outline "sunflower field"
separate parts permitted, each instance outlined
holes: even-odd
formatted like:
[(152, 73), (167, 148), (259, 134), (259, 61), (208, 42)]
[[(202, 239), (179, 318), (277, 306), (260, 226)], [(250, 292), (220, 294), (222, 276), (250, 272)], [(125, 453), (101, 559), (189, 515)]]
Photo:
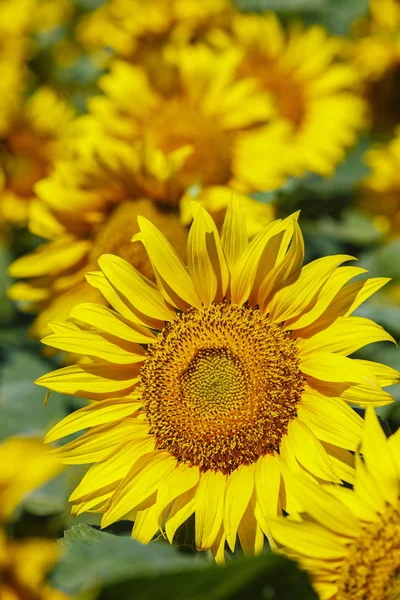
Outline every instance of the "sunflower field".
[(400, 600), (400, 290), (400, 0), (9, 0), (0, 2), (0, 600)]

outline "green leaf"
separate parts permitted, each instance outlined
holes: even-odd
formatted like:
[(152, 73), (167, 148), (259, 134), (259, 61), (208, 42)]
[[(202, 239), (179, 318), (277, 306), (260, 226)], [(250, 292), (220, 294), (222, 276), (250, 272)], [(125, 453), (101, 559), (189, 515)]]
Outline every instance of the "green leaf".
[(43, 435), (51, 426), (68, 414), (65, 407), (67, 397), (56, 394), (50, 398), (47, 408), (44, 404), (45, 390), (33, 383), (35, 379), (52, 369), (47, 361), (26, 351), (9, 349), (6, 354), (0, 366), (0, 405), (1, 409), (0, 432), (0, 440), (12, 435)]
[(256, 12), (272, 11), (284, 13), (291, 13), (313, 11), (318, 11), (324, 8), (330, 0), (235, 0), (234, 3), (239, 10), (244, 11), (258, 11)]
[(317, 596), (308, 582), (306, 575), (300, 572), (294, 563), (278, 555), (267, 553), (253, 559), (234, 558), (224, 567), (217, 567), (208, 554), (183, 555), (177, 548), (158, 540), (145, 546), (127, 537), (117, 537), (80, 524), (66, 532), (61, 544), (65, 554), (51, 575), (52, 585), (72, 595), (103, 587), (99, 597), (102, 600), (131, 600), (171, 600), (218, 600), (248, 597), (253, 600), (275, 598), (305, 600), (316, 600)]

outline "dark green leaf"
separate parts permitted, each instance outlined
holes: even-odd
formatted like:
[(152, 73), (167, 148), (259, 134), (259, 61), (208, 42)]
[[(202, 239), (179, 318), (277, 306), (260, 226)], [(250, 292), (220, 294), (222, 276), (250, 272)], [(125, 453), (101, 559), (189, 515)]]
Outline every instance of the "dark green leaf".
[(271, 598), (281, 599), (313, 600), (317, 598), (306, 578), (292, 562), (280, 556), (268, 553), (253, 559), (240, 558), (232, 560), (224, 567), (217, 567), (212, 559), (206, 554), (185, 555), (160, 540), (144, 546), (128, 537), (119, 537), (95, 530), (85, 525), (80, 525), (67, 532), (61, 544), (66, 553), (53, 572), (51, 579), (53, 585), (73, 594), (96, 588), (103, 588), (99, 598), (103, 600), (119, 599), (152, 600), (188, 600), (219, 600), (249, 597), (253, 600)]

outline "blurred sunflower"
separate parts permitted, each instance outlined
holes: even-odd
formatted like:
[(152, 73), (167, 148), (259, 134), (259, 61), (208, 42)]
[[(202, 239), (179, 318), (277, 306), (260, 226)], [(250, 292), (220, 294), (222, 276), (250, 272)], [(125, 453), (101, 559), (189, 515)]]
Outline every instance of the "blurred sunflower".
[(0, 444), (0, 523), (4, 523), (9, 520), (18, 504), (22, 501), (25, 495), (34, 489), (41, 486), (60, 472), (60, 464), (49, 453), (47, 448), (39, 438), (16, 438), (8, 438)]
[(352, 50), (356, 67), (364, 78), (371, 80), (381, 79), (387, 72), (400, 65), (400, 5), (398, 0), (369, 0), (369, 15), (355, 24), (354, 32), (357, 38)]
[(72, 495), (74, 515), (86, 511), (103, 512), (102, 527), (126, 517), (135, 520), (132, 536), (146, 543), (163, 527), (171, 543), (178, 527), (194, 513), (196, 548), (211, 549), (218, 561), (223, 561), (225, 540), (234, 550), (237, 534), (245, 554), (260, 553), (268, 530), (267, 519), (284, 509), (289, 512), (298, 509), (296, 494), (286, 494), (284, 468), (327, 482), (353, 481), (352, 454), (359, 444), (363, 421), (346, 403), (382, 405), (393, 400), (381, 387), (399, 381), (398, 372), (379, 364), (346, 357), (364, 345), (393, 338), (371, 320), (349, 315), (388, 280), (381, 278), (346, 283), (365, 270), (341, 264), (353, 258), (345, 255), (324, 257), (303, 267), (304, 246), (296, 215), (271, 223), (249, 243), (239, 202), (231, 201), (220, 237), (214, 221), (200, 205), (194, 203), (194, 219), (187, 241), (187, 267), (163, 235), (149, 220), (139, 217), (140, 232), (133, 238), (143, 243), (155, 273), (155, 285), (120, 257), (106, 254), (99, 259), (101, 271), (87, 274), (89, 283), (102, 292), (112, 308), (86, 303), (73, 308), (69, 321), (52, 323), (53, 334), (42, 340), (51, 347), (88, 356), (91, 363), (70, 366), (41, 377), (37, 382), (51, 390), (95, 400), (57, 424), (47, 435), (48, 443), (88, 427), (89, 431), (53, 452), (61, 462), (69, 464), (94, 463)]
[(354, 40), (350, 48), (350, 56), (355, 68), (365, 83), (364, 95), (368, 98), (372, 111), (374, 128), (383, 132), (392, 131), (394, 124), (399, 122), (400, 82), (400, 3), (396, 0), (369, 0), (369, 15), (365, 18), (358, 21), (354, 27)]
[[(263, 15), (237, 15), (233, 20), (234, 37), (244, 50), (244, 58), (240, 67), (240, 74), (256, 78), (260, 88), (270, 93), (278, 116), (291, 127), (290, 143), (295, 147), (298, 172), (309, 171), (328, 177), (344, 157), (346, 149), (356, 141), (358, 133), (366, 121), (366, 107), (361, 97), (352, 91), (358, 80), (357, 71), (347, 62), (339, 61), (339, 55), (344, 43), (340, 38), (332, 37), (320, 26), (304, 28), (298, 23), (290, 25), (287, 32), (274, 13)], [(260, 152), (264, 143), (263, 135), (256, 132), (252, 144), (258, 141)]]
[[(148, 259), (143, 251), (132, 248), (128, 239), (136, 227), (136, 215), (141, 214), (156, 222), (182, 255), (186, 245), (186, 233), (179, 221), (179, 204), (186, 223), (188, 199), (195, 195), (215, 214), (225, 209), (233, 188), (267, 189), (277, 187), (285, 181), (285, 170), (292, 159), (292, 150), (286, 140), (286, 127), (281, 123), (268, 125), (263, 151), (256, 156), (246, 139), (251, 131), (269, 118), (271, 109), (267, 94), (256, 90), (252, 79), (237, 78), (235, 72), (240, 57), (235, 50), (218, 56), (204, 46), (182, 48), (173, 59), (179, 74), (176, 91), (170, 96), (157, 91), (142, 68), (120, 61), (115, 62), (110, 73), (99, 81), (105, 95), (90, 99), (91, 114), (77, 119), (72, 128), (70, 153), (73, 158), (58, 163), (54, 173), (35, 187), (40, 200), (31, 209), (30, 228), (34, 233), (54, 241), (44, 245), (31, 255), (19, 259), (11, 266), (10, 273), (15, 278), (31, 278), (11, 288), (10, 296), (40, 313), (31, 333), (39, 338), (48, 333), (48, 320), (66, 318), (72, 306), (83, 299), (94, 300), (94, 291), (85, 282), (85, 272), (96, 267), (97, 258), (104, 253), (117, 253), (151, 276)], [(251, 236), (274, 217), (273, 205), (261, 205), (238, 192), (251, 225)]]
[(314, 586), (322, 600), (350, 600), (357, 599), (380, 600), (394, 600), (399, 598), (400, 588), (399, 578), (400, 564), (400, 432), (396, 433), (387, 440), (372, 408), (368, 408), (361, 449), (362, 455), (357, 455), (354, 491), (337, 486), (317, 486), (308, 480), (296, 479), (294, 483), (301, 499), (304, 514), (295, 520), (287, 518), (271, 521), (270, 528), (275, 539), (291, 557), (299, 561), (300, 565), (310, 573)]
[[(96, 128), (108, 137), (99, 149), (99, 143), (93, 144), (96, 156), (106, 163), (119, 162), (125, 167), (141, 161), (136, 167), (138, 182), (146, 192), (175, 203), (189, 186), (205, 187), (226, 185), (245, 192), (270, 190), (282, 185), (291, 171), (294, 155), (289, 143), (288, 128), (284, 123), (268, 124), (274, 115), (269, 94), (258, 89), (255, 78), (239, 76), (238, 71), (243, 55), (239, 48), (229, 48), (219, 53), (202, 44), (166, 49), (169, 64), (174, 71), (173, 80), (164, 86), (162, 72), (155, 78), (143, 68), (118, 60), (112, 63), (110, 73), (100, 78), (99, 86), (104, 95), (91, 98), (89, 102), (90, 117), (82, 118), (77, 125), (92, 131)], [(253, 132), (263, 131), (263, 146), (253, 141)]]
[(28, 219), (29, 206), (34, 196), (34, 185), (41, 179), (49, 174), (57, 157), (61, 154), (61, 140), (74, 115), (74, 110), (65, 102), (58, 97), (54, 90), (48, 87), (40, 87), (23, 102), (18, 113), (9, 127), (6, 135), (0, 139), (0, 223), (6, 224), (25, 225)]
[(24, 92), (25, 87), (26, 67), (25, 63), (29, 55), (29, 43), (28, 34), (31, 14), (36, 0), (3, 0), (0, 4), (0, 139), (6, 134), (12, 121), (17, 113), (20, 101)]
[(400, 230), (400, 128), (397, 128), (395, 137), (388, 144), (378, 144), (367, 151), (364, 160), (370, 169), (370, 173), (363, 183), (360, 195), (360, 204), (374, 216), (374, 222), (379, 229), (391, 235), (397, 235)]
[(139, 0), (108, 0), (96, 10), (82, 18), (77, 29), (77, 37), (87, 49), (92, 50), (108, 49), (122, 57), (142, 61), (148, 64), (153, 61), (155, 56), (160, 57), (160, 50), (167, 42), (184, 43), (194, 39), (200, 39), (212, 28), (225, 22), (233, 12), (232, 3), (228, 0), (204, 0), (200, 3), (196, 0), (155, 0), (144, 4)]
[(45, 577), (58, 558), (57, 546), (53, 541), (42, 538), (29, 538), (11, 541), (7, 539), (4, 533), (0, 529), (0, 597), (5, 600), (67, 600), (68, 596), (53, 588), (45, 581)]

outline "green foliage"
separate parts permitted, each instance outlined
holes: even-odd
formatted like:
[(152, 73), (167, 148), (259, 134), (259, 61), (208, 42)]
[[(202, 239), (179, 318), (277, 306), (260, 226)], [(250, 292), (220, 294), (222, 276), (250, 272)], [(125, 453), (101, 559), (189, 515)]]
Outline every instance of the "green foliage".
[(51, 583), (69, 593), (78, 593), (92, 591), (102, 587), (99, 600), (125, 599), (146, 600), (187, 600), (230, 600), (248, 597), (254, 600), (271, 598), (313, 600), (317, 598), (304, 573), (300, 572), (294, 563), (278, 555), (267, 553), (251, 560), (243, 557), (232, 559), (225, 567), (217, 567), (212, 559), (204, 555), (186, 555), (162, 541), (156, 541), (146, 547), (128, 537), (117, 537), (94, 529), (83, 524), (67, 531), (60, 545), (66, 554), (52, 572)]
[(66, 415), (66, 397), (60, 396), (51, 399), (47, 407), (44, 405), (45, 391), (33, 383), (36, 378), (51, 370), (51, 366), (38, 355), (25, 350), (8, 348), (8, 351), (0, 365), (0, 388), (1, 406), (0, 439), (13, 435), (43, 435), (54, 424)]
[(339, 35), (344, 35), (348, 34), (352, 23), (357, 19), (367, 14), (368, 10), (368, 0), (335, 0), (335, 3), (331, 0), (234, 0), (234, 3), (239, 10), (251, 12), (256, 12), (275, 11), (283, 17), (289, 16), (294, 17), (301, 17), (304, 22), (308, 24), (320, 24), (327, 28), (329, 32)]

